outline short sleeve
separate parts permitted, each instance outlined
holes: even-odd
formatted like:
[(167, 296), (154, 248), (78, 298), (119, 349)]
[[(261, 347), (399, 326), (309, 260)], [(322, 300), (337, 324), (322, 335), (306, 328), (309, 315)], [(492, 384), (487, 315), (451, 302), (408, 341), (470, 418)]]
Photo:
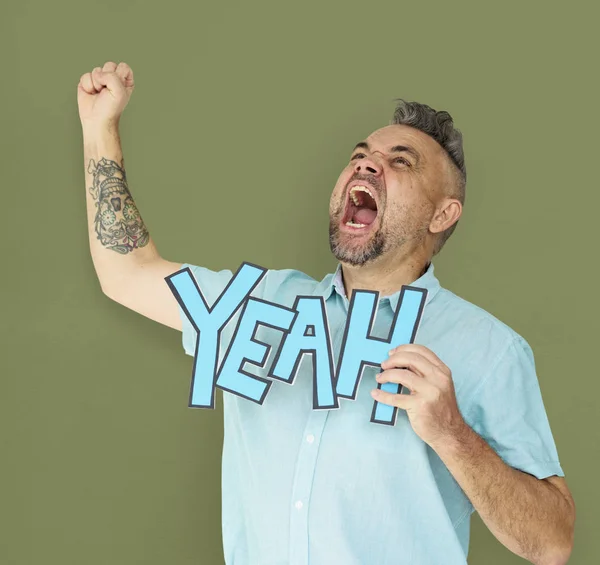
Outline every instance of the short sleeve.
[(533, 352), (528, 344), (522, 337), (517, 335), (512, 340), (504, 353), (476, 390), (464, 414), (465, 421), (485, 440), (508, 465), (542, 479), (553, 475), (564, 476), (558, 457), (557, 451), (545, 409), (536, 372)]
[[(225, 289), (234, 274), (229, 270), (213, 271), (206, 268), (185, 263), (181, 266), (181, 270), (189, 268), (193, 275), (205, 299), (211, 307)], [(178, 303), (179, 312), (182, 323), (182, 343), (186, 354), (194, 357), (196, 343), (197, 333), (181, 306)]]

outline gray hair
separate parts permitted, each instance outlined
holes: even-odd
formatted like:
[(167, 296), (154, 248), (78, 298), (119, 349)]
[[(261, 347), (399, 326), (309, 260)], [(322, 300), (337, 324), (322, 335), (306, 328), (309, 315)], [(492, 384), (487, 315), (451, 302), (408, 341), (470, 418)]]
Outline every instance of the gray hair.
[[(462, 133), (454, 127), (453, 120), (450, 114), (446, 111), (437, 111), (425, 104), (414, 102), (408, 102), (400, 98), (394, 112), (390, 125), (407, 125), (423, 132), (431, 137), (441, 145), (453, 164), (454, 173), (449, 192), (452, 197), (458, 199), (464, 206), (467, 174), (464, 159)], [(437, 254), (454, 231), (458, 221), (440, 234), (436, 242), (433, 255)]]

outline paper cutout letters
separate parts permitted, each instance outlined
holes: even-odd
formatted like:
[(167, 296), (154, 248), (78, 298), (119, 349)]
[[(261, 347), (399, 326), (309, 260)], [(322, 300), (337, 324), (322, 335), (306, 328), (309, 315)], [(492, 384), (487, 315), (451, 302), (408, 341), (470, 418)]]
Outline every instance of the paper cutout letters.
[[(194, 357), (189, 407), (214, 408), (214, 392), (216, 387), (262, 405), (274, 379), (292, 385), (304, 354), (311, 355), (313, 374), (313, 410), (340, 408), (338, 398), (355, 400), (364, 366), (379, 367), (392, 347), (413, 342), (422, 316), (427, 293), (426, 289), (403, 285), (387, 338), (383, 339), (371, 335), (377, 309), (379, 295), (378, 291), (354, 290), (351, 297), (338, 363), (335, 368), (325, 301), (322, 296), (297, 296), (292, 309), (250, 296), (268, 270), (244, 261), (213, 305), (209, 306), (191, 270), (186, 267), (164, 278), (197, 334)], [(257, 368), (264, 368), (271, 346), (258, 340), (255, 335), (259, 325), (282, 331), (283, 337), (266, 379), (242, 370), (246, 362)], [(370, 422), (393, 426), (396, 420), (397, 408), (374, 401)], [(217, 366), (221, 332), (240, 308), (240, 313), (234, 333), (220, 366)], [(397, 394), (401, 386), (396, 383), (377, 384), (378, 388)]]

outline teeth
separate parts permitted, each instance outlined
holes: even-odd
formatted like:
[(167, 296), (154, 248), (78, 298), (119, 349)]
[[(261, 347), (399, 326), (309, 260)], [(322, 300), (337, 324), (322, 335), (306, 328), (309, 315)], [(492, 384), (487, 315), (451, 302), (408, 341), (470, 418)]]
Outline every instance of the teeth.
[[(352, 201), (356, 206), (360, 206), (360, 203), (356, 194), (359, 190), (365, 192), (371, 196), (375, 200), (374, 196), (368, 188), (364, 186), (353, 186), (350, 191), (350, 197)], [(366, 227), (366, 224), (358, 223), (353, 223), (351, 220), (346, 222), (346, 226), (357, 228), (361, 228)]]
[(359, 203), (355, 193), (358, 191), (363, 191), (370, 195), (375, 201), (375, 199), (373, 195), (367, 187), (363, 186), (353, 186), (350, 192), (350, 195), (355, 205), (359, 205)]

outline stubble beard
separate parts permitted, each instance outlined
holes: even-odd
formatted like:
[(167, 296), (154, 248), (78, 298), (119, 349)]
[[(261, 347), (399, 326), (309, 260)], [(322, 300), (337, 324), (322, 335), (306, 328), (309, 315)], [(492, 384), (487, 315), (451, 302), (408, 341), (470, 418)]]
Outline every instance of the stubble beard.
[(343, 209), (338, 209), (336, 213), (330, 214), (329, 233), (330, 248), (332, 253), (338, 261), (354, 266), (362, 266), (377, 259), (392, 248), (396, 252), (400, 253), (405, 246), (418, 247), (427, 237), (429, 221), (418, 222), (414, 217), (414, 211), (405, 206), (398, 206), (387, 210), (389, 216), (397, 219), (397, 225), (389, 227), (386, 221), (387, 216), (383, 217), (383, 209), (379, 227), (368, 241), (359, 246), (353, 244), (351, 235), (345, 238), (345, 234), (340, 232), (339, 223)]
[(386, 238), (381, 224), (377, 230), (368, 241), (360, 246), (353, 246), (350, 235), (347, 241), (343, 240), (345, 234), (340, 233), (339, 222), (340, 215), (337, 214), (330, 218), (329, 229), (329, 239), (331, 251), (338, 261), (354, 266), (361, 266), (376, 259), (383, 254), (386, 248)]

